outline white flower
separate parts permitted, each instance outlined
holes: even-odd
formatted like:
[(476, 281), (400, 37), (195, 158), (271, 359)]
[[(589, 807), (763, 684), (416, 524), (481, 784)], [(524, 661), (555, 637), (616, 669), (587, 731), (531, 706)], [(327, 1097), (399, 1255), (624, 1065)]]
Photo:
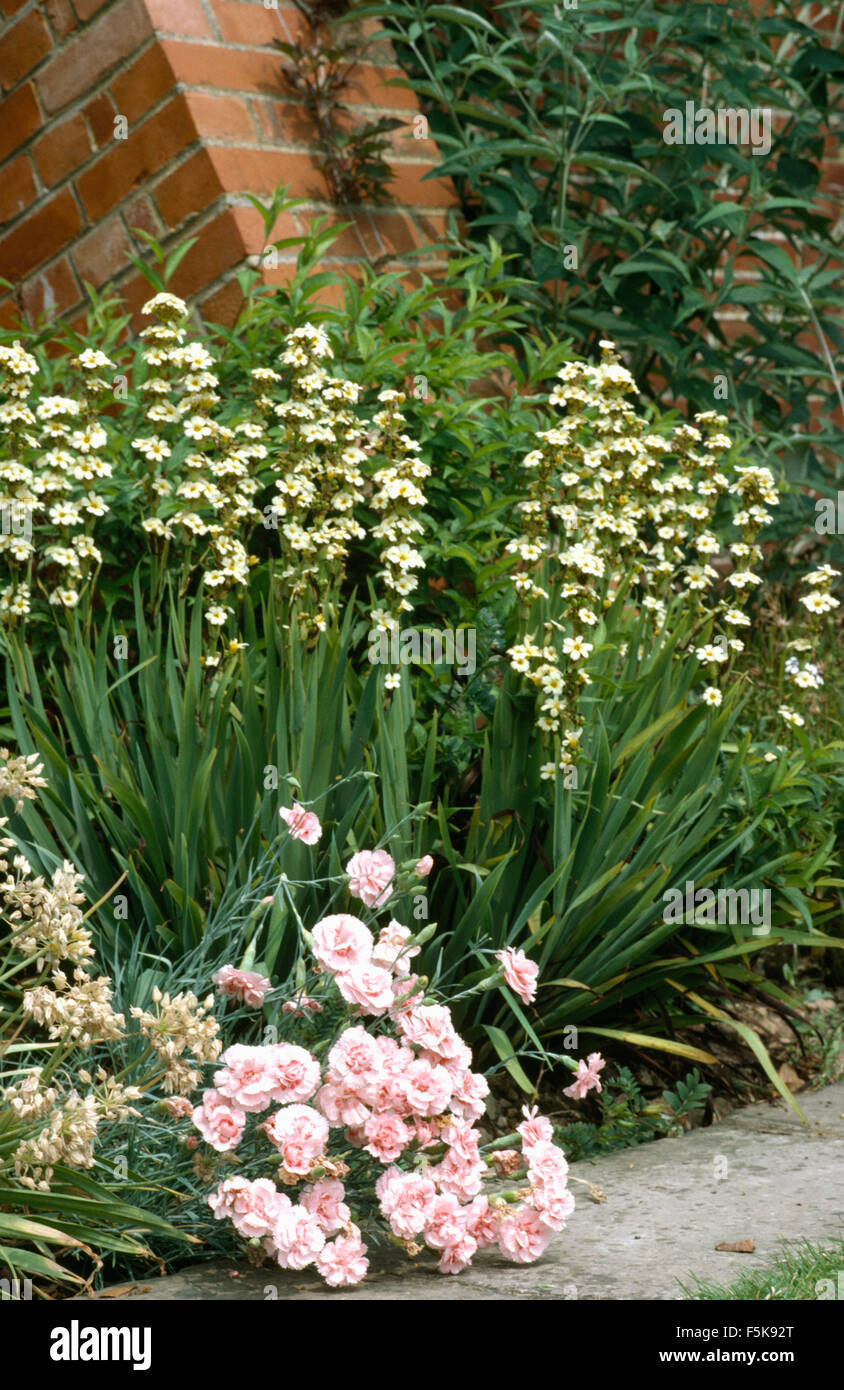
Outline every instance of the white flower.
[(728, 654), (724, 646), (720, 645), (716, 645), (709, 643), (695, 650), (695, 654), (698, 660), (702, 662), (720, 662), (727, 660)]
[(810, 613), (823, 614), (839, 606), (839, 600), (829, 593), (821, 591), (816, 591), (801, 597), (800, 601)]
[(805, 724), (805, 720), (802, 715), (791, 710), (787, 707), (781, 706), (778, 711), (782, 718), (787, 722), (798, 727), (803, 727)]
[(562, 645), (563, 652), (575, 661), (588, 657), (593, 650), (594, 644), (586, 642), (579, 636), (565, 638)]

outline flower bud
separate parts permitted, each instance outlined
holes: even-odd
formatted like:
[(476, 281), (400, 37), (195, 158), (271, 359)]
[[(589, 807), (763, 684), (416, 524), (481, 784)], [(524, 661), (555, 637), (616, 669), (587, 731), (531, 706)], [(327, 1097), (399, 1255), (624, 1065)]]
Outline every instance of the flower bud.
[(409, 940), (415, 945), (424, 945), (433, 936), (437, 929), (437, 922), (431, 922), (424, 927), (421, 931), (413, 935)]

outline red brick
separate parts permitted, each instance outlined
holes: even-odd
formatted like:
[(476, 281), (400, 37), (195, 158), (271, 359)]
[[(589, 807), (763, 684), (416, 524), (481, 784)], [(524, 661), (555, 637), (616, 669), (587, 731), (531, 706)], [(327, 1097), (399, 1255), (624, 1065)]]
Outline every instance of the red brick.
[(370, 216), (363, 216), (357, 219), (357, 229), (369, 259), (374, 260), (386, 255), (403, 255), (418, 245), (420, 239), (417, 230), (409, 216), (401, 210), (380, 210)]
[(75, 0), (75, 9), (79, 18), (82, 23), (86, 23), (110, 0)]
[(233, 95), (223, 96), (205, 93), (185, 92), (185, 98), (194, 120), (197, 131), (201, 137), (224, 138), (254, 143), (256, 139), (256, 131), (247, 103), (241, 98)]
[(137, 228), (142, 230), (157, 238), (158, 238), (162, 230), (162, 223), (157, 214), (150, 198), (143, 196), (134, 200), (124, 211), (124, 222), (131, 233)]
[(456, 206), (457, 200), (453, 184), (448, 179), (438, 178), (425, 180), (424, 177), (431, 169), (431, 164), (393, 164), (394, 179), (389, 185), (391, 199), (395, 204), (405, 206), (442, 207)]
[(59, 124), (50, 124), (48, 131), (34, 144), (33, 151), (35, 162), (42, 180), (48, 187), (54, 185), (74, 170), (91, 155), (91, 145), (85, 121), (79, 112)]
[(124, 115), (131, 125), (151, 111), (175, 86), (175, 79), (162, 50), (157, 43), (152, 43), (132, 64), (128, 69), (113, 78), (109, 88), (118, 113)]
[(236, 322), (244, 301), (244, 297), (237, 280), (232, 280), (215, 290), (202, 301), (201, 306), (203, 318), (212, 323), (221, 324), (226, 327), (232, 327)]
[(162, 218), (169, 228), (176, 227), (192, 214), (205, 210), (224, 193), (224, 189), (209, 152), (203, 148), (193, 154), (157, 185), (154, 191), (155, 201)]
[(201, 229), (195, 244), (180, 263), (169, 286), (172, 291), (183, 298), (187, 298), (232, 268), (241, 264), (245, 257), (245, 249), (239, 224), (238, 209), (228, 208)]
[(288, 184), (295, 195), (304, 195), (325, 199), (324, 184), (314, 165), (312, 156), (306, 152), (288, 152), (265, 149), (239, 149), (228, 146), (208, 145), (209, 151), (223, 187), (230, 192), (270, 193), (281, 183)]
[(274, 52), (234, 50), (219, 46), (164, 39), (160, 43), (176, 79), (189, 87), (209, 87), (246, 92), (264, 91), (271, 93), (279, 91), (279, 58)]
[(83, 113), (86, 119), (93, 138), (95, 148), (100, 149), (111, 142), (115, 138), (114, 109), (111, 99), (107, 94), (101, 93), (83, 108)]
[(151, 27), (142, 0), (120, 0), (102, 18), (79, 32), (49, 61), (38, 77), (38, 89), (46, 112), (53, 114), (72, 101), (90, 92), (116, 64), (133, 53), (151, 34)]
[(13, 281), (23, 278), (65, 247), (80, 231), (82, 224), (76, 204), (70, 191), (66, 188), (32, 214), (23, 224), (7, 234), (0, 242), (0, 266), (5, 277)]
[(2, 101), (2, 121), (0, 121), (0, 160), (4, 159), (20, 145), (30, 138), (41, 127), (41, 119), (33, 85), (29, 83)]
[(0, 42), (0, 87), (4, 91), (10, 90), (46, 56), (52, 45), (48, 29), (43, 16), (36, 10), (29, 13), (5, 33)]
[(82, 297), (67, 259), (64, 258), (31, 279), (22, 288), (22, 299), (29, 323), (36, 325), (43, 317), (50, 321), (65, 313), (80, 301)]
[(11, 17), (15, 14), (27, 4), (29, 0), (0, 0), (0, 8), (7, 17)]
[(285, 7), (282, 21), (279, 14), (261, 5), (245, 3), (240, 0), (213, 0), (212, 7), (223, 42), (251, 45), (257, 47), (272, 43), (274, 37), (290, 42), (290, 35), (296, 36), (307, 32), (307, 27), (300, 16)]
[(131, 325), (132, 331), (136, 333), (141, 329), (148, 326), (149, 320), (141, 315), (141, 308), (152, 296), (154, 292), (149, 283), (144, 277), (137, 273), (120, 283), (120, 296), (126, 311), (131, 315), (132, 321)]
[(66, 37), (76, 26), (76, 19), (70, 4), (68, 0), (44, 0), (44, 7), (54, 36), (58, 39)]
[(88, 282), (97, 288), (126, 268), (133, 249), (132, 243), (120, 217), (115, 214), (105, 220), (91, 233), (76, 243), (71, 252), (74, 267), (81, 283)]
[(5, 166), (2, 175), (4, 220), (10, 221), (33, 204), (37, 197), (37, 188), (32, 163), (28, 155), (22, 154)]
[(200, 0), (145, 0), (147, 10), (157, 33), (169, 33), (184, 36), (211, 38), (215, 37)]
[(196, 131), (183, 96), (179, 95), (132, 132), (127, 140), (115, 142), (96, 164), (82, 174), (76, 184), (90, 221), (96, 221), (140, 184), (168, 165), (170, 161), (196, 140)]
[(21, 309), (12, 297), (8, 297), (0, 303), (0, 328), (9, 329), (16, 329), (23, 326), (21, 323)]
[(399, 68), (374, 66), (365, 62), (353, 71), (348, 87), (344, 90), (342, 98), (344, 106), (363, 104), (380, 108), (395, 108), (409, 113), (409, 124), (413, 115), (418, 113), (418, 104), (416, 96), (412, 89), (405, 85), (403, 75)]
[(281, 98), (283, 99), (256, 99), (253, 104), (257, 113), (259, 133), (262, 139), (274, 143), (314, 143), (317, 135), (314, 118), (297, 99)]

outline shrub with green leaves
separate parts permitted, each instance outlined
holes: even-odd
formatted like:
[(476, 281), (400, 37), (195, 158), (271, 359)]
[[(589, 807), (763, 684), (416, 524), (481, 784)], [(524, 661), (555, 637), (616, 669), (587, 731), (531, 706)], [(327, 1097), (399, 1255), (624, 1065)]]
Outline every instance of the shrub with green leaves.
[[(821, 185), (822, 159), (828, 155), (841, 107), (841, 11), (829, 26), (813, 22), (786, 0), (678, 3), (674, 0), (590, 0), (456, 6), (421, 0), (377, 0), (359, 12), (382, 19), (443, 157), (435, 174), (454, 178), (467, 227), (460, 244), (473, 251), (491, 235), (503, 249), (512, 271), (528, 282), (521, 301), (544, 336), (569, 336), (577, 352), (592, 354), (602, 336), (617, 341), (637, 381), (654, 397), (687, 402), (691, 410), (728, 409), (736, 431), (761, 433), (795, 480), (827, 494), (840, 475), (841, 430), (829, 417), (844, 402), (838, 358), (844, 341), (837, 288), (842, 274), (841, 229), (834, 201)], [(791, 535), (812, 517), (788, 514)], [(812, 394), (824, 400), (817, 421), (809, 413)], [(690, 135), (685, 133), (688, 104), (695, 109)], [(713, 135), (697, 112), (712, 113)], [(673, 139), (679, 112), (684, 138)]]
[[(700, 989), (774, 942), (833, 946), (820, 927), (836, 905), (820, 894), (836, 887), (829, 804), (807, 771), (805, 727), (820, 678), (820, 640), (832, 621), (835, 571), (825, 564), (809, 574), (802, 634), (791, 639), (790, 696), (752, 725), (742, 711), (748, 682), (741, 634), (755, 619), (764, 537), (778, 496), (773, 473), (746, 459), (713, 410), (688, 423), (633, 404), (634, 382), (606, 340), (599, 363), (567, 361), (559, 343), (544, 350), (507, 301), (519, 294), (495, 247), (454, 264), (450, 284), (403, 293), (397, 277), (364, 275), (338, 308), (319, 304), (325, 274), (314, 270), (331, 234), (318, 229), (306, 239), (289, 288), (266, 287), (245, 271), (246, 308), (236, 329), (191, 340), (186, 313), (154, 268), (151, 331), (139, 341), (120, 342), (118, 306), (95, 302), (88, 348), (73, 334), (4, 345), (11, 400), (5, 499), (28, 508), (41, 530), (24, 556), (3, 548), (15, 585), (30, 584), (33, 614), (6, 614), (8, 713), (21, 752), (40, 756), (52, 781), (42, 812), (26, 806), (12, 831), (34, 843), (46, 871), (66, 857), (86, 865), (100, 942), (117, 961), (134, 935), (175, 963), (198, 944), (228, 890), (251, 892), (261, 860), (279, 848), (278, 811), (294, 799), (316, 805), (328, 830), (321, 873), (374, 839), (402, 861), (432, 853), (438, 865), (421, 910), (440, 924), (425, 961), (432, 977), (469, 978), (489, 950), (520, 944), (541, 964), (549, 993), (535, 1015), (482, 995), (460, 1021), (475, 1043), (513, 1064), (514, 1038), (543, 1060), (565, 1027), (639, 1030), (658, 1006), (660, 1044), (702, 1062), (711, 1058), (671, 1034), (720, 1006)], [(766, 886), (776, 899), (768, 942), (723, 923), (680, 930), (664, 916), (662, 894), (686, 881)], [(437, 660), (372, 662), (372, 641), (428, 626), (470, 628), (479, 637), (480, 665), (462, 673)], [(508, 392), (482, 398), (467, 383), (504, 368), (506, 355), (485, 345), (503, 335), (520, 336)], [(813, 785), (818, 814), (781, 841), (781, 819), (798, 787)], [(109, 506), (91, 518), (76, 494), (93, 468)], [(49, 602), (76, 555), (82, 577), (73, 602)], [(288, 964), (291, 921), (279, 913), (273, 931), (280, 969)], [(106, 408), (102, 357), (128, 389)], [(282, 864), (291, 882), (306, 880), (297, 845)], [(57, 557), (49, 528), (68, 529)], [(38, 430), (55, 441), (46, 463)], [(269, 229), (283, 203), (265, 210)]]

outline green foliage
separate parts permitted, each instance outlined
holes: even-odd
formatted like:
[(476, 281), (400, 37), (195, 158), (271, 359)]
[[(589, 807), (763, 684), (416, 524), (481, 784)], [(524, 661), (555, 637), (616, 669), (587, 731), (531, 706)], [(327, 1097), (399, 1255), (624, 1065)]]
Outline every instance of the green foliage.
[[(795, 481), (829, 493), (829, 471), (840, 481), (841, 435), (829, 414), (844, 402), (838, 359), (844, 340), (840, 314), (841, 238), (835, 206), (820, 188), (821, 162), (841, 103), (841, 15), (835, 32), (813, 27), (787, 2), (677, 5), (676, 0), (583, 0), (571, 9), (552, 0), (458, 7), (421, 0), (378, 0), (360, 13), (382, 19), (428, 118), (443, 161), (435, 173), (454, 177), (469, 227), (461, 244), (474, 248), (492, 234), (527, 285), (521, 301), (544, 336), (572, 335), (577, 352), (594, 353), (598, 338), (618, 342), (634, 375), (655, 398), (667, 387), (670, 398), (702, 411), (721, 399), (741, 431), (761, 431)], [(769, 151), (737, 143), (671, 144), (663, 139), (667, 115), (689, 103), (714, 110), (788, 111), (786, 120), (774, 120)], [(806, 506), (788, 519), (792, 534), (813, 519)], [(820, 424), (810, 422), (809, 396), (824, 398)], [(731, 337), (728, 320), (743, 320)]]
[(687, 1300), (746, 1301), (771, 1301), (834, 1300), (840, 1297), (839, 1284), (844, 1256), (844, 1241), (834, 1239), (827, 1243), (817, 1244), (808, 1240), (784, 1242), (782, 1254), (770, 1267), (746, 1270), (731, 1284), (722, 1286), (694, 1277), (694, 1284), (680, 1284)]
[[(435, 854), (427, 908), (438, 927), (423, 961), (430, 977), (471, 987), (505, 945), (522, 946), (543, 970), (536, 1009), (492, 991), (455, 1003), (457, 1019), (490, 1065), (532, 1070), (571, 1025), (598, 1036), (629, 1036), (702, 1063), (712, 1058), (674, 1035), (713, 1010), (724, 980), (737, 981), (768, 945), (827, 947), (841, 944), (823, 930), (836, 906), (836, 812), (826, 773), (840, 778), (840, 750), (811, 748), (801, 729), (774, 764), (763, 761), (772, 744), (743, 709), (746, 681), (716, 710), (694, 701), (702, 673), (687, 654), (701, 624), (677, 602), (655, 636), (624, 583), (603, 613), (586, 696), (579, 785), (544, 782), (534, 695), (508, 666), (507, 649), (521, 631), (506, 544), (518, 531), (517, 503), (525, 496), (524, 455), (549, 417), (539, 384), (558, 370), (569, 349), (525, 324), (533, 311), (531, 280), (510, 274), (497, 242), (452, 261), (442, 286), (421, 275), (415, 289), (364, 268), (358, 281), (317, 268), (339, 230), (318, 221), (307, 236), (275, 244), (298, 259), (287, 287), (264, 286), (251, 269), (240, 276), (248, 301), (234, 330), (216, 330), (221, 420), (236, 419), (251, 394), (250, 370), (275, 364), (287, 330), (312, 322), (329, 332), (338, 371), (371, 394), (385, 386), (408, 390), (405, 418), (432, 471), (424, 517), (428, 589), (419, 594), (412, 623), (474, 627), (478, 636), (478, 669), (466, 678), (434, 666), (410, 669), (389, 701), (364, 654), (377, 547), (368, 535), (352, 551), (345, 580), (329, 594), (334, 619), (315, 641), (301, 639), (295, 614), (274, 598), (272, 554), (264, 552), (238, 600), (238, 623), (247, 647), (216, 668), (202, 667), (197, 577), (165, 556), (149, 554), (139, 538), (138, 479), (127, 446), (143, 423), (145, 368), (134, 344), (119, 342), (125, 320), (116, 302), (94, 299), (87, 338), (60, 327), (34, 337), (50, 390), (72, 389), (74, 352), (104, 343), (129, 386), (115, 418), (115, 466), (96, 604), (35, 642), (11, 644), (7, 666), (9, 717), (19, 747), (42, 756), (52, 783), (43, 814), (28, 805), (12, 828), (36, 844), (43, 869), (69, 856), (87, 872), (102, 944), (119, 959), (130, 937), (174, 963), (199, 944), (229, 890), (251, 892), (267, 855), (278, 852), (293, 895), (274, 905), (267, 964), (289, 965), (294, 918), (314, 906), (301, 882), (314, 876), (342, 887), (342, 866), (355, 848), (383, 842), (399, 861)], [(663, 917), (663, 893), (692, 877), (699, 888), (726, 879), (732, 888), (770, 886), (776, 903), (770, 938), (731, 925), (680, 929)], [(313, 803), (327, 831), (316, 850), (279, 839), (278, 808), (295, 798)], [(152, 283), (164, 286), (175, 262), (150, 238)], [(287, 201), (283, 190), (263, 210), (268, 237)], [(123, 883), (131, 904), (128, 924), (116, 919), (111, 902)], [(742, 1034), (770, 1075), (771, 1061), (747, 1028)], [(672, 419), (649, 407), (648, 424), (659, 433)], [(395, 907), (398, 918), (413, 924), (409, 900)], [(324, 303), (323, 290), (340, 285), (341, 300)], [(116, 655), (117, 636), (129, 642), (126, 661)]]
[[(98, 918), (107, 941), (122, 929), (168, 947), (176, 959), (202, 936), (206, 914), (229, 886), (249, 884), (260, 856), (280, 841), (279, 811), (305, 787), (326, 792), (316, 806), (327, 831), (319, 852), (335, 869), (354, 825), (365, 836), (371, 815), (371, 785), (365, 764), (365, 742), (373, 716), (372, 680), (360, 690), (353, 707), (345, 684), (351, 613), (339, 630), (325, 634), (310, 652), (280, 627), (270, 599), (262, 614), (246, 608), (247, 631), (255, 638), (258, 619), (264, 636), (253, 642), (251, 655), (220, 672), (204, 671), (199, 661), (201, 634), (199, 607), (188, 625), (183, 600), (150, 623), (136, 588), (135, 648), (124, 661), (113, 657), (114, 630), (104, 623), (93, 649), (72, 632), (61, 656), (39, 673), (28, 653), (7, 687), (18, 746), (40, 755), (49, 775), (43, 813), (27, 802), (19, 818), (47, 866), (66, 856), (84, 865), (94, 900), (112, 900), (123, 877), (131, 915), (115, 917), (113, 901), (106, 902)], [(289, 842), (281, 866), (295, 880), (310, 860), (306, 847)]]
[(577, 1122), (556, 1128), (556, 1137), (563, 1146), (570, 1163), (622, 1150), (642, 1142), (683, 1133), (683, 1122), (704, 1106), (711, 1087), (702, 1081), (696, 1068), (676, 1083), (676, 1091), (664, 1090), (661, 1103), (647, 1101), (638, 1082), (628, 1068), (621, 1066), (605, 1084), (600, 1097), (602, 1115), (599, 1123)]

